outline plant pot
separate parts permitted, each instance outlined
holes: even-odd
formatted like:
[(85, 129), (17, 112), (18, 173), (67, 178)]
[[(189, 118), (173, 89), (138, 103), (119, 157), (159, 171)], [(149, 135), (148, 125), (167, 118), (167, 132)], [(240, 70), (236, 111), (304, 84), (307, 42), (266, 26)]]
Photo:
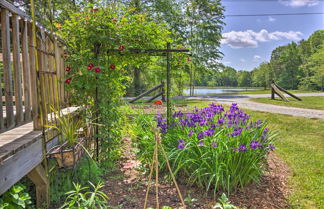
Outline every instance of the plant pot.
[(53, 151), (49, 154), (55, 158), (60, 168), (70, 168), (74, 166), (81, 158), (84, 152), (84, 147), (86, 140), (85, 138), (80, 138), (78, 143), (71, 148), (66, 148), (67, 146), (67, 142), (65, 142), (61, 145), (53, 150)]

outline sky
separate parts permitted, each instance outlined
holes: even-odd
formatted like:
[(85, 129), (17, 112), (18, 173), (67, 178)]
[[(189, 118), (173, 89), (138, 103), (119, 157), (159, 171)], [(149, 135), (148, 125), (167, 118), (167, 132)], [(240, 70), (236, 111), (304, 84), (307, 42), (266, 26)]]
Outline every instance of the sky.
[(324, 14), (313, 15), (269, 16), (236, 17), (226, 16), (226, 15), (249, 14), (265, 14), (298, 13), (324, 13), (324, 0), (222, 0), (222, 3), (225, 8), (225, 21), (226, 25), (223, 30), (223, 38), (221, 42), (221, 51), (224, 55), (221, 62), (227, 66), (233, 67), (237, 70), (244, 70), (251, 71), (261, 63), (270, 60), (271, 52), (279, 46), (288, 44), (293, 41), (297, 42), (303, 39), (307, 39), (314, 31), (324, 29)]

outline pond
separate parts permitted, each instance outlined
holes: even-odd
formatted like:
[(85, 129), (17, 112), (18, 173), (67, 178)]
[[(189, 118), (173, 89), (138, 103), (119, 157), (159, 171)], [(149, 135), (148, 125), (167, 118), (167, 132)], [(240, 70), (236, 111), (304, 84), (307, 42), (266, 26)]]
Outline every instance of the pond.
[[(208, 96), (219, 94), (234, 94), (239, 92), (240, 91), (252, 91), (261, 90), (259, 89), (253, 88), (255, 89), (247, 88), (195, 88), (194, 90), (194, 94), (195, 96), (200, 95), (198, 96), (206, 95), (210, 95)], [(187, 95), (189, 95), (190, 89), (185, 89), (184, 92)]]

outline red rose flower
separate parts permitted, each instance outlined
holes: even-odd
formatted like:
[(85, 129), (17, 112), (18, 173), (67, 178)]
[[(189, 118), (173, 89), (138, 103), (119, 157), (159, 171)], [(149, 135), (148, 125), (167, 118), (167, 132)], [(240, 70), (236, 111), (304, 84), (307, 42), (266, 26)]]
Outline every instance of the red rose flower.
[(124, 45), (120, 45), (118, 49), (121, 51), (122, 51), (126, 48), (125, 47)]
[(93, 64), (89, 64), (87, 68), (89, 70), (93, 70), (91, 69), (95, 66)]
[(112, 20), (113, 22), (117, 22), (117, 18), (113, 17)]
[(72, 80), (72, 78), (69, 78), (65, 80), (66, 85), (67, 84), (70, 84)]
[(66, 66), (66, 69), (65, 69), (68, 73), (71, 69), (71, 67), (70, 66)]
[(94, 71), (97, 73), (100, 73), (101, 70), (100, 67), (97, 67), (97, 69), (96, 67)]
[(95, 9), (91, 9), (91, 12), (98, 12), (100, 10), (97, 8), (93, 8)]
[(115, 69), (117, 67), (113, 64), (111, 64), (110, 67), (110, 69)]

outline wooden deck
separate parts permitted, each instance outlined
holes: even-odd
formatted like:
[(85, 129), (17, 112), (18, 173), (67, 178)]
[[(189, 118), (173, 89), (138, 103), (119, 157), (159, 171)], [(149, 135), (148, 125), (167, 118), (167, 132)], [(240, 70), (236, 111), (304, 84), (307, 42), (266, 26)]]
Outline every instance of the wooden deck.
[[(31, 122), (26, 124), (7, 131), (0, 134), (0, 195), (2, 194), (23, 177), (27, 175), (34, 169), (42, 162), (44, 158), (43, 145), (43, 135), (42, 131), (35, 131), (34, 129), (33, 122)], [(46, 143), (46, 149), (45, 153), (58, 143), (58, 138), (57, 133), (53, 130), (50, 129), (48, 130), (53, 137), (51, 140)], [(74, 112), (80, 108), (78, 107), (70, 107), (62, 110), (61, 112), (63, 115)], [(48, 117), (49, 121), (52, 116), (49, 113)]]
[(18, 181), (24, 176), (31, 172), (35, 167), (41, 163), (43, 159), (42, 132), (40, 131), (33, 131), (33, 123), (29, 123), (27, 124), (0, 134), (0, 195), (6, 191), (14, 184)]

